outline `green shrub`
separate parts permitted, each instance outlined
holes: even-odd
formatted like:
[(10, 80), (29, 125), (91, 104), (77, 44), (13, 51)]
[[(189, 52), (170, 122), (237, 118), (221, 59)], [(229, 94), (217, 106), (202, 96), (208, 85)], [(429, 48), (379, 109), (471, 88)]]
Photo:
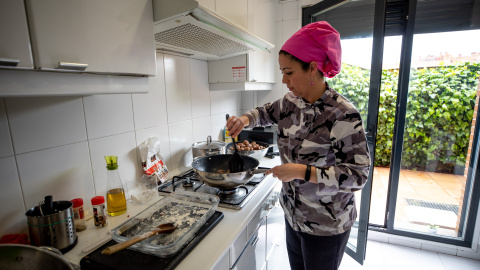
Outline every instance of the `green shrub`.
[[(441, 66), (433, 68), (415, 69), (411, 70), (402, 156), (402, 169), (463, 174), (467, 154), (472, 120), (480, 68), (480, 64), (465, 63), (460, 65), (452, 66)], [(375, 166), (389, 167), (391, 155), (397, 93), (398, 70), (382, 70), (382, 83), (380, 97), (375, 156)], [(338, 91), (352, 102), (360, 112), (366, 124), (366, 118), (368, 110), (369, 87), (370, 71), (359, 67), (343, 64), (341, 73), (329, 81), (330, 86)]]

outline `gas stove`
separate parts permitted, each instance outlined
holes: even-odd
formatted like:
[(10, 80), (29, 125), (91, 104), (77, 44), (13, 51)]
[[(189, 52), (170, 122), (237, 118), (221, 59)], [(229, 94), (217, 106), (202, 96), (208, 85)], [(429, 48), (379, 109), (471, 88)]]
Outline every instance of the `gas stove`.
[[(204, 193), (216, 195), (220, 198), (219, 207), (220, 207), (238, 210), (243, 208), (243, 207), (250, 199), (255, 192), (257, 187), (261, 184), (266, 175), (262, 174), (255, 174), (251, 180), (247, 184), (228, 190), (212, 187), (205, 184), (198, 178), (193, 170), (190, 170), (185, 173), (175, 177), (159, 186), (159, 192), (168, 193), (179, 191), (187, 191)], [(264, 169), (266, 168), (259, 167), (259, 169)]]

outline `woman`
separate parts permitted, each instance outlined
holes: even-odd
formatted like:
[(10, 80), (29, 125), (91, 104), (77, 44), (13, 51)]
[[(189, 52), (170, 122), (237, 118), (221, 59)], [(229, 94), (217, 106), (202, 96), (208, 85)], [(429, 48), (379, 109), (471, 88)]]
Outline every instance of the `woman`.
[(286, 235), (287, 247), (291, 269), (338, 269), (347, 243), (351, 228), (357, 216), (354, 192), (363, 188), (368, 177), (370, 162), (365, 135), (359, 112), (351, 103), (328, 85), (325, 81), (324, 76), (331, 78), (340, 72), (341, 62), (340, 34), (326, 22), (316, 22), (303, 27), (284, 43), (279, 54), (279, 63), (283, 76), (282, 82), (286, 84), (290, 91), (283, 98), (250, 111), (240, 117), (230, 117), (227, 122), (227, 127), (232, 137), (236, 137), (244, 127), (250, 127), (278, 124), (278, 135), (277, 142), (282, 163), (267, 172), (283, 182), (280, 202), (284, 210), (286, 219)]

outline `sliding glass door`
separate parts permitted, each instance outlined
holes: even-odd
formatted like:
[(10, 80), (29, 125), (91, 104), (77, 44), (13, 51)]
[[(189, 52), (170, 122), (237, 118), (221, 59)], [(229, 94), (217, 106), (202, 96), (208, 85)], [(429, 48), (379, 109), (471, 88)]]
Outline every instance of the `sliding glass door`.
[[(367, 134), (368, 145), (371, 156), (371, 160), (373, 165), (375, 153), (375, 140), (381, 72), (380, 59), (373, 57), (372, 51), (382, 50), (382, 45), (374, 42), (373, 35), (383, 36), (383, 20), (381, 11), (379, 17), (376, 17), (375, 0), (362, 0), (360, 1), (323, 1), (311, 8), (304, 9), (303, 14), (304, 24), (316, 21), (327, 21), (340, 33), (342, 45), (342, 72), (332, 79), (328, 80), (329, 85), (351, 101), (360, 112), (364, 123), (364, 127)], [(356, 193), (356, 206), (359, 213), (355, 224), (351, 231), (346, 252), (362, 265), (365, 257), (370, 201), (374, 171), (372, 166), (367, 184), (362, 191)], [(350, 27), (354, 25), (359, 27)]]
[(354, 1), (326, 0), (303, 10), (303, 25), (315, 21), (326, 20), (340, 32), (342, 40), (342, 72), (328, 83), (347, 98), (360, 110), (363, 118), (373, 165), (368, 184), (357, 197), (357, 208), (360, 212), (346, 252), (362, 264), (365, 254), (367, 228), (393, 234), (464, 246), (471, 245), (480, 192), (480, 174), (477, 173), (478, 139), (477, 116), (480, 62), (480, 0), (461, 0), (452, 2), (447, 0), (360, 0)]

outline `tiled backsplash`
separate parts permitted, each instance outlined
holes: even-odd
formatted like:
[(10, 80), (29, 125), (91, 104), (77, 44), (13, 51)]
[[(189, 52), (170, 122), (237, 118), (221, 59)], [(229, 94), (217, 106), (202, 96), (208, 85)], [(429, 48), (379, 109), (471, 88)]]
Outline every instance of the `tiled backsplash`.
[(209, 92), (207, 62), (170, 55), (157, 54), (157, 76), (149, 78), (150, 92), (146, 94), (122, 94), (56, 97), (36, 97), (0, 98), (0, 182), (2, 186), (0, 190), (0, 201), (2, 205), (0, 209), (0, 236), (9, 233), (27, 232), (25, 211), (34, 206), (47, 195), (53, 195), (54, 200), (68, 200), (79, 197), (83, 199), (88, 211), (90, 206), (90, 198), (96, 195), (105, 195), (106, 181), (105, 155), (117, 155), (119, 159), (119, 170), (123, 182), (131, 181), (141, 175), (142, 171), (137, 158), (137, 145), (154, 135), (161, 139), (161, 153), (172, 175), (182, 169), (192, 161), (191, 148), (192, 143), (205, 140), (209, 134), (215, 139), (222, 139), (222, 130), (225, 124), (225, 114), (237, 115), (243, 111), (241, 106), (242, 100), (244, 108), (253, 108), (253, 93), (231, 92)]

